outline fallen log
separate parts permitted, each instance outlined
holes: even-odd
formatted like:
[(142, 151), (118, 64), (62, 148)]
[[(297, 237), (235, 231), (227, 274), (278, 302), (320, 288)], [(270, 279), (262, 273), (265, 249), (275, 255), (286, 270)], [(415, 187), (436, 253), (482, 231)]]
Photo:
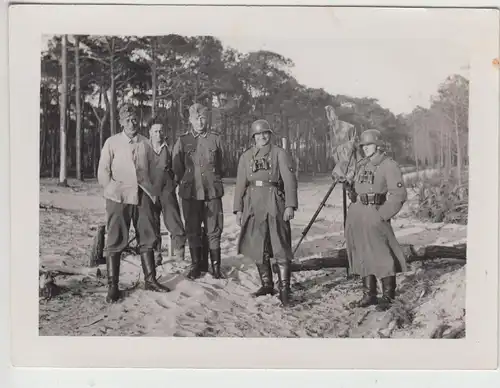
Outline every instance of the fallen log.
[[(465, 261), (467, 248), (466, 244), (460, 244), (452, 246), (444, 246), (436, 245), (424, 246), (416, 248), (413, 244), (401, 244), (402, 249), (408, 263), (413, 262), (443, 258), (463, 260)], [(297, 262), (291, 263), (291, 272), (318, 270), (328, 268), (348, 268), (348, 263), (347, 252), (345, 248), (333, 250), (331, 256), (312, 258)]]
[(50, 264), (48, 265), (43, 265), (39, 270), (39, 274), (40, 278), (43, 274), (50, 274), (54, 276), (61, 275), (76, 275), (97, 277), (101, 277), (106, 271), (106, 265), (100, 265), (92, 268), (84, 267), (72, 267), (57, 265)]

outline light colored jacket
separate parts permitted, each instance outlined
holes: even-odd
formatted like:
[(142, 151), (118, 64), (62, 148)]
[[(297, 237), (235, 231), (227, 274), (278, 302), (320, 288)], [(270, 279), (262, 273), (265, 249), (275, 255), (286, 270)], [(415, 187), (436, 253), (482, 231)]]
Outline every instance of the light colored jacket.
[(115, 202), (136, 205), (138, 204), (138, 190), (140, 186), (148, 196), (155, 202), (157, 194), (154, 188), (153, 176), (154, 166), (153, 150), (147, 138), (139, 134), (131, 139), (123, 131), (108, 138), (104, 143), (99, 162), (98, 171), (98, 182), (104, 189), (104, 197)]

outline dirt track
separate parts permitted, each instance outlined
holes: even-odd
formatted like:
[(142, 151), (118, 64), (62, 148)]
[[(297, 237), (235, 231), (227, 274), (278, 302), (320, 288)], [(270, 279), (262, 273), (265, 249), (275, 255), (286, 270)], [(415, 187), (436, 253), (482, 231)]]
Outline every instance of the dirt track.
[[(194, 283), (184, 277), (189, 261), (179, 262), (166, 261), (160, 270), (161, 280), (174, 289), (170, 294), (156, 294), (137, 287), (129, 291), (123, 301), (114, 305), (105, 304), (105, 279), (88, 276), (56, 276), (56, 283), (63, 287), (63, 293), (52, 300), (40, 302), (40, 335), (185, 336), (287, 337), (401, 337), (424, 338), (445, 336), (456, 328), (452, 336), (462, 337), (465, 309), (465, 267), (459, 262), (441, 260), (412, 264), (409, 273), (398, 275), (398, 301), (389, 312), (379, 313), (372, 308), (349, 310), (346, 305), (360, 296), (360, 281), (346, 278), (346, 270), (327, 270), (293, 273), (293, 307), (282, 310), (276, 297), (249, 298), (248, 294), (260, 286), (256, 269), (247, 259), (237, 256), (235, 247), (239, 230), (231, 213), (233, 184), (227, 183), (224, 201), (225, 221), (222, 250), (225, 280), (214, 280), (208, 275)], [(99, 187), (94, 182), (81, 184), (69, 182), (75, 188), (59, 188), (54, 181), (42, 180), (40, 192), (40, 231), (40, 263), (47, 266), (64, 264), (76, 268), (85, 268), (96, 226), (104, 222), (104, 204)], [(341, 192), (335, 190), (299, 249), (297, 257), (327, 255), (328, 251), (343, 244)], [(427, 224), (408, 218), (407, 209), (393, 223), (399, 241), (416, 245), (466, 242), (466, 227), (457, 225)], [(292, 224), (295, 242), (309, 221), (328, 188), (329, 179), (318, 179), (314, 182), (301, 182), (299, 189), (300, 208)], [(130, 256), (123, 261), (121, 269), (121, 287), (129, 288), (142, 279), (138, 257)]]

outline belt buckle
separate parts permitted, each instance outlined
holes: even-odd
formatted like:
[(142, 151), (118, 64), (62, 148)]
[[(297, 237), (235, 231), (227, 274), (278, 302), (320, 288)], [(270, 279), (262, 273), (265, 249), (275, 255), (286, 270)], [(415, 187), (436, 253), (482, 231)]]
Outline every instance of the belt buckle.
[(262, 187), (263, 185), (263, 181), (257, 180), (256, 182), (255, 180), (255, 185), (259, 187)]

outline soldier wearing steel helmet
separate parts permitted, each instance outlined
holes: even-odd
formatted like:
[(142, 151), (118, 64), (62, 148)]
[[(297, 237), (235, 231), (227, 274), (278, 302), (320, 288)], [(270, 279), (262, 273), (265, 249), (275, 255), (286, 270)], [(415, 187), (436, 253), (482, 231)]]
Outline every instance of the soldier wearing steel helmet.
[(185, 229), (190, 251), (192, 263), (188, 276), (191, 279), (199, 278), (203, 272), (208, 272), (208, 263), (203, 261), (204, 254), (202, 240), (202, 223), (207, 233), (209, 254), (212, 266), (212, 276), (218, 279), (222, 278), (221, 269), (221, 251), (220, 244), (223, 227), (223, 215), (222, 198), (224, 194), (222, 179), (223, 171), (222, 167), (223, 157), (220, 136), (207, 128), (207, 107), (197, 103), (189, 107), (189, 118), (192, 129), (178, 138), (173, 150), (172, 161), (172, 168), (179, 186), (179, 196), (182, 202), (182, 209), (185, 221)]
[[(378, 304), (378, 309), (383, 310), (388, 309), (395, 298), (396, 280), (395, 273), (406, 271), (406, 263), (404, 254), (396, 238), (390, 222), (393, 217), (400, 211), (407, 198), (407, 193), (403, 180), (402, 173), (397, 163), (382, 151), (383, 144), (380, 131), (372, 128), (361, 133), (360, 141), (365, 157), (357, 165), (352, 190), (350, 197), (352, 202), (348, 210), (345, 231), (349, 264), (352, 273), (362, 276), (363, 281), (363, 297), (350, 305), (354, 307), (365, 307)], [(382, 282), (382, 297), (377, 299), (377, 278)]]
[(290, 220), (294, 218), (294, 211), (298, 208), (297, 184), (290, 157), (284, 149), (273, 145), (270, 141), (273, 132), (267, 120), (256, 120), (251, 127), (251, 134), (254, 144), (242, 154), (239, 160), (234, 198), (233, 213), (236, 214), (238, 224), (241, 228), (238, 244), (238, 252), (254, 260), (260, 276), (262, 286), (251, 295), (255, 297), (275, 294), (270, 258), (273, 257), (276, 261), (281, 281), (278, 285), (280, 299), (284, 305), (288, 305), (290, 290), (290, 265), (292, 257)]

